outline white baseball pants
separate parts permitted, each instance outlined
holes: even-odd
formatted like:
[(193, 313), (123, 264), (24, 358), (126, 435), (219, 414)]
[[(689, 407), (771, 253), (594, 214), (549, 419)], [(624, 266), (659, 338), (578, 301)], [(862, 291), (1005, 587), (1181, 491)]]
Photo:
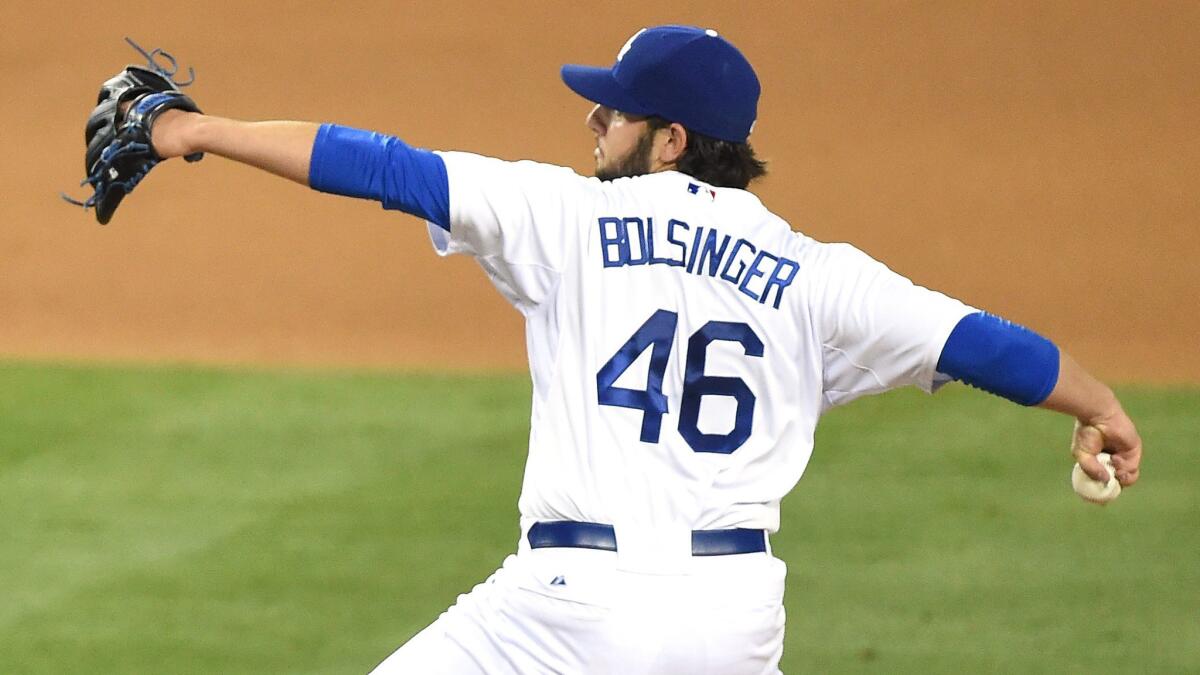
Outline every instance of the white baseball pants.
[(553, 674), (674, 675), (765, 675), (779, 673), (784, 631), (783, 589), (786, 565), (767, 553), (695, 558), (686, 574), (668, 575), (633, 573), (617, 569), (615, 552), (563, 548), (524, 550), (507, 558), (500, 570), (467, 594), (461, 595), (453, 606), (374, 669), (374, 675), (530, 675)]

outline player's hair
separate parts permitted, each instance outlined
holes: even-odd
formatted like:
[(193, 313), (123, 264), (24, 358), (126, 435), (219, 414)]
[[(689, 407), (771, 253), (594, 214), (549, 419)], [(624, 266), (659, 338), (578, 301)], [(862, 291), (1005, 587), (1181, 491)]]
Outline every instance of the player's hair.
[[(767, 162), (756, 157), (753, 147), (748, 143), (736, 143), (719, 139), (693, 131), (685, 126), (687, 133), (687, 147), (675, 166), (677, 170), (716, 187), (728, 187), (744, 189), (753, 181), (767, 175)], [(647, 118), (650, 132), (670, 127), (671, 122), (661, 117), (651, 116)]]

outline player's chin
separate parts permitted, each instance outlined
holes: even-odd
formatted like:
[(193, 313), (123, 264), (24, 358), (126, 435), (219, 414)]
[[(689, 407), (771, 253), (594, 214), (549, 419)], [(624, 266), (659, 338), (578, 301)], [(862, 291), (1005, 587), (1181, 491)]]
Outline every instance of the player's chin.
[(592, 175), (602, 181), (610, 181), (618, 178), (625, 177), (625, 175), (609, 167), (598, 165)]

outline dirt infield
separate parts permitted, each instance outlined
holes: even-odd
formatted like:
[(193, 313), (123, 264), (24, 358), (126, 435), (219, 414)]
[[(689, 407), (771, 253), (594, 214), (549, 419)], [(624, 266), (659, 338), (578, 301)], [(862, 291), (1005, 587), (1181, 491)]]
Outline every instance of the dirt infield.
[(1051, 334), (1097, 373), (1120, 380), (1200, 381), (1200, 133), (1199, 5), (1193, 2), (793, 3), (666, 2), (612, 8), (553, 2), (500, 4), (452, 1), (436, 3), (363, 2), (331, 9), (324, 3), (167, 3), (128, 17), (96, 3), (59, 3), (53, 13), (31, 2), (1, 6), (0, 81), (9, 98), (1, 113), (5, 155), (0, 167), (0, 355), (423, 367), (521, 367), (525, 361), (520, 319), (494, 292), (471, 261), (437, 259), (418, 220), (366, 203), (320, 195), (215, 158), (190, 167), (176, 161), (158, 168), (105, 229), (56, 198), (82, 177), (82, 123), (98, 84), (134, 56), (120, 36), (168, 48), (199, 72), (193, 95), (210, 112), (245, 118), (291, 118), (341, 122), (396, 133), (416, 145), (554, 162), (589, 171), (591, 139), (582, 122), (587, 107), (557, 81), (562, 62), (609, 63), (628, 35), (650, 23), (685, 22), (717, 27), (744, 49), (765, 83), (755, 144), (774, 172), (756, 191), (795, 227), (821, 239), (852, 241), (910, 278)]

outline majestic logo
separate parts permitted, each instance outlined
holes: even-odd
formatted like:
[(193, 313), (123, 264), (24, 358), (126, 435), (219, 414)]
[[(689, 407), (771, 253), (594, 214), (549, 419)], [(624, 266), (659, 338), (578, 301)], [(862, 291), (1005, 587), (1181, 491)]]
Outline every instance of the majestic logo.
[(619, 63), (628, 51), (629, 51), (633, 43), (647, 29), (643, 28), (629, 38), (618, 53), (616, 59)]
[(564, 577), (560, 575), (555, 577), (550, 583), (550, 585), (566, 586), (566, 582)]

